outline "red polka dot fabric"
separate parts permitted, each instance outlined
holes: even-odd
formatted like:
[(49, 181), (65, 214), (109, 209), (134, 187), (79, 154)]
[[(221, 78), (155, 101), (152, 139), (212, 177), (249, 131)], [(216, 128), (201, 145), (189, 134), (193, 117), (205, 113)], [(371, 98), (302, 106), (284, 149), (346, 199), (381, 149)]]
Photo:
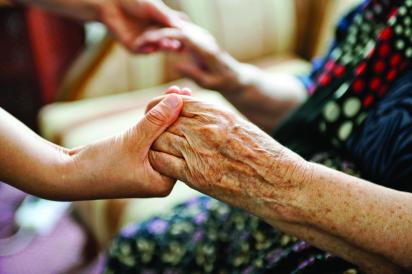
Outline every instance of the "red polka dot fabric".
[(314, 95), (321, 93), (333, 94), (323, 106), (316, 123), (320, 132), (329, 137), (333, 145), (340, 147), (351, 135), (353, 130), (364, 122), (369, 110), (377, 104), (397, 78), (409, 67), (412, 56), (412, 0), (396, 1), (392, 0), (376, 0), (365, 2), (362, 12), (356, 14), (337, 44), (331, 51), (322, 69), (316, 73), (313, 84), (310, 88), (310, 92)]

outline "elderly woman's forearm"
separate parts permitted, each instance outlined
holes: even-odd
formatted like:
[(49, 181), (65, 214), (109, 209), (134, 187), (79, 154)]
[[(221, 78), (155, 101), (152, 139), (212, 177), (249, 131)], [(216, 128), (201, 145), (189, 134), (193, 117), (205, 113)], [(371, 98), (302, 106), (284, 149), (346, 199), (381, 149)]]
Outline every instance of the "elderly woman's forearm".
[(312, 167), (310, 173), (306, 173), (307, 178), (301, 189), (303, 198), (299, 200), (300, 204), (294, 205), (300, 208), (301, 217), (298, 222), (302, 224), (312, 226), (344, 240), (352, 245), (357, 246), (373, 254), (377, 254), (396, 264), (408, 270), (412, 270), (412, 236), (410, 232), (412, 227), (412, 195), (382, 187), (371, 183), (316, 164), (308, 164)]
[(267, 132), (271, 132), (276, 126), (280, 120), (306, 100), (307, 96), (307, 92), (303, 84), (297, 78), (290, 74), (285, 73), (269, 74), (251, 65), (238, 63), (236, 71), (238, 85), (235, 86), (237, 90), (222, 91), (222, 94), (251, 121)]
[(269, 223), (280, 230), (291, 235), (293, 235), (303, 240), (310, 244), (339, 257), (361, 268), (363, 272), (376, 274), (399, 273), (405, 273), (405, 270), (379, 255), (367, 251), (359, 247), (353, 245), (347, 242), (342, 239), (310, 226), (276, 220), (270, 220)]

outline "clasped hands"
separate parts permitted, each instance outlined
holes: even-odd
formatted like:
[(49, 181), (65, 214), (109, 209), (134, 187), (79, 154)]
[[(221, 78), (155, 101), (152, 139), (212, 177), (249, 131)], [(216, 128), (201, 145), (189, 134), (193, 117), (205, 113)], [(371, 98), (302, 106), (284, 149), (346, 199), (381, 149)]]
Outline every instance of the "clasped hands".
[[(181, 90), (176, 87), (172, 87), (166, 92), (179, 94), (183, 102), (182, 111), (176, 121), (162, 133), (152, 145), (148, 155), (149, 162), (154, 169), (163, 175), (183, 181), (191, 187), (235, 206), (260, 214), (265, 218), (267, 213), (273, 217), (273, 212), (277, 212), (280, 217), (289, 219), (294, 217), (288, 211), (290, 203), (300, 199), (300, 189), (303, 178), (302, 174), (305, 169), (305, 161), (297, 155), (281, 145), (259, 128), (230, 111), (190, 96), (187, 89)], [(148, 112), (164, 98), (160, 97), (151, 101), (147, 108)]]
[[(251, 123), (229, 111), (190, 96), (190, 90), (171, 87), (166, 93), (176, 93), (182, 101), (173, 116), (180, 111), (180, 116), (169, 119), (162, 117), (158, 122), (177, 119), (172, 126), (168, 127), (152, 145), (142, 167), (147, 171), (142, 174), (147, 174), (140, 182), (147, 185), (149, 195), (166, 196), (174, 186), (174, 179), (181, 180), (193, 188), (236, 206), (244, 208), (250, 211), (262, 213), (269, 211), (273, 216), (273, 210), (281, 212), (289, 204), (290, 200), (297, 200), (299, 186), (302, 176), (295, 170), (305, 170), (305, 161), (297, 155), (283, 147), (267, 134)], [(124, 45), (134, 52), (146, 54), (158, 51), (182, 52), (191, 56), (192, 61), (182, 64), (178, 64), (176, 68), (179, 73), (192, 79), (202, 86), (230, 94), (236, 93), (241, 81), (236, 68), (240, 67), (233, 58), (221, 51), (215, 39), (206, 31), (189, 22), (185, 16), (168, 8), (158, 1), (117, 0), (131, 13), (117, 13), (117, 9), (103, 8), (103, 20)], [(148, 106), (149, 111), (164, 98), (156, 98)], [(144, 151), (139, 150), (139, 155), (143, 155), (148, 148), (146, 143)], [(134, 136), (143, 140), (147, 139), (141, 130), (142, 136)], [(162, 116), (161, 111), (148, 117)], [(152, 26), (153, 19), (162, 25)], [(113, 16), (125, 20), (112, 20)], [(134, 23), (137, 17), (139, 24)], [(139, 197), (143, 193), (140, 188)], [(108, 11), (116, 13), (112, 15)]]
[[(166, 196), (172, 189), (176, 178), (183, 181), (191, 187), (229, 203), (263, 215), (268, 211), (276, 211), (282, 214), (291, 200), (298, 200), (301, 175), (296, 171), (305, 170), (305, 161), (297, 155), (283, 147), (268, 135), (253, 124), (228, 111), (190, 96), (190, 91), (173, 87), (166, 92), (175, 94), (155, 99), (148, 106), (149, 113), (136, 126), (114, 138), (105, 139), (91, 146), (70, 151), (74, 169), (87, 171), (78, 181), (89, 182), (97, 197), (139, 197)], [(235, 60), (222, 52), (211, 35), (189, 22), (185, 16), (166, 7), (162, 2), (155, 0), (118, 0), (114, 1), (98, 1), (99, 5), (97, 18), (104, 22), (123, 45), (133, 52), (142, 53), (151, 53), (157, 51), (187, 52), (193, 59), (191, 63), (182, 64), (176, 68), (182, 74), (191, 78), (203, 86), (229, 93), (235, 93), (241, 81), (237, 74)], [(106, 184), (95, 184), (103, 177)], [(98, 163), (97, 168), (92, 162)]]

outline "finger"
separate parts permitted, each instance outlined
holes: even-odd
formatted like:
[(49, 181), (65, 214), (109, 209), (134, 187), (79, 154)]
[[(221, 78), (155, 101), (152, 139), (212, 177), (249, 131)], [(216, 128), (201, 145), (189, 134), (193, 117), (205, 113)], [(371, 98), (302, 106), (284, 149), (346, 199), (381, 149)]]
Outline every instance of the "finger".
[(192, 90), (189, 88), (184, 88), (182, 89), (180, 94), (182, 95), (191, 96), (192, 94)]
[(167, 38), (163, 38), (165, 39), (160, 40), (159, 49), (161, 50), (174, 52), (172, 51), (179, 51), (182, 46), (182, 44), (180, 41), (172, 39)]
[[(180, 53), (186, 51), (190, 52), (193, 60), (201, 71), (210, 69), (218, 71), (221, 69), (221, 64), (216, 58), (216, 54), (214, 50), (210, 51), (205, 49), (202, 42), (192, 40), (187, 34), (188, 30), (185, 31), (181, 29), (173, 28), (163, 28), (159, 29), (152, 29), (146, 31), (135, 40), (133, 48), (138, 52), (147, 45), (158, 45), (160, 50), (171, 51), (171, 46), (162, 46), (163, 43), (170, 43), (161, 41), (173, 41), (173, 49), (172, 51)], [(195, 29), (191, 31), (198, 31)]]
[(165, 175), (169, 177), (175, 178), (182, 181), (187, 181), (187, 166), (184, 160), (180, 158), (161, 152), (150, 150), (149, 153), (149, 161), (152, 167), (160, 173)]
[(147, 44), (155, 44), (160, 45), (161, 41), (165, 39), (176, 41), (176, 47), (179, 41), (179, 51), (187, 47), (198, 55), (205, 60), (211, 60), (211, 53), (205, 51), (199, 43), (193, 41), (189, 38), (184, 30), (176, 28), (161, 28), (159, 29), (153, 29), (147, 30), (138, 37), (134, 42), (133, 48), (137, 51), (142, 47)]
[[(182, 98), (183, 99), (187, 96), (191, 96), (192, 94), (192, 93), (191, 89), (187, 88), (180, 89), (178, 86), (172, 86), (165, 91), (166, 96), (168, 94), (176, 94), (183, 95)], [(164, 98), (164, 96), (159, 96), (154, 98), (147, 104), (145, 111), (146, 114), (148, 112)]]
[(151, 174), (151, 178), (150, 180), (145, 182), (146, 186), (144, 189), (148, 189), (148, 193), (144, 193), (142, 190), (142, 186), (138, 187), (138, 191), (136, 196), (141, 197), (164, 197), (168, 196), (173, 188), (174, 184), (176, 183), (176, 179), (165, 175), (160, 172), (156, 170), (155, 170), (153, 166), (150, 167), (153, 169), (153, 173)]
[(120, 43), (127, 47), (130, 50), (132, 50), (133, 42), (135, 39), (135, 29), (131, 28), (121, 10), (115, 7), (110, 7), (102, 10), (102, 20), (106, 25), (110, 31)]
[(182, 152), (185, 148), (186, 144), (186, 140), (183, 138), (177, 135), (167, 132), (166, 132), (159, 136), (159, 137), (152, 146), (151, 149), (159, 152), (163, 152), (172, 155), (176, 157), (183, 158), (183, 156)]
[(134, 130), (136, 134), (135, 138), (139, 138), (140, 149), (144, 152), (148, 151), (150, 147), (153, 143), (169, 126), (175, 122), (179, 115), (182, 109), (183, 105), (182, 99), (179, 95), (171, 94), (166, 96), (163, 100), (152, 108), (136, 126)]
[(192, 93), (191, 89), (187, 88), (185, 88), (181, 89), (176, 86), (171, 86), (173, 87), (168, 88), (165, 93), (166, 94), (171, 94), (173, 93), (182, 95), (191, 96), (192, 94)]
[(176, 94), (180, 94), (181, 90), (180, 87), (176, 86), (178, 85), (173, 85), (166, 89), (165, 94), (171, 94), (175, 93)]
[[(165, 96), (159, 96), (154, 98), (147, 104), (145, 111), (146, 114), (148, 112), (162, 100)], [(165, 91), (166, 96), (168, 93), (169, 94), (183, 94), (183, 93), (178, 86), (175, 85), (170, 87)]]
[(162, 39), (157, 42), (149, 41), (139, 46), (135, 51), (135, 52), (144, 54), (158, 52), (158, 51), (171, 52), (181, 52), (182, 46), (181, 42), (179, 41), (166, 38)]
[[(191, 118), (196, 115), (196, 113), (202, 112), (203, 111), (207, 111), (210, 109), (211, 105), (195, 97), (186, 95), (180, 95), (181, 98), (183, 102), (183, 108), (180, 114), (181, 117), (186, 117)], [(161, 101), (166, 96), (160, 96), (151, 100), (148, 104), (146, 108), (146, 113), (149, 111)]]
[(154, 98), (147, 104), (146, 108), (145, 113), (147, 113), (162, 100), (166, 97), (163, 95), (164, 96), (159, 96)]
[(139, 36), (134, 42), (134, 47), (137, 51), (138, 50), (142, 47), (148, 44), (155, 44), (159, 45), (163, 42), (161, 41), (170, 40), (179, 41), (179, 43), (183, 43), (184, 37), (181, 30), (177, 29), (165, 28), (161, 28), (159, 29), (151, 29), (146, 31)]

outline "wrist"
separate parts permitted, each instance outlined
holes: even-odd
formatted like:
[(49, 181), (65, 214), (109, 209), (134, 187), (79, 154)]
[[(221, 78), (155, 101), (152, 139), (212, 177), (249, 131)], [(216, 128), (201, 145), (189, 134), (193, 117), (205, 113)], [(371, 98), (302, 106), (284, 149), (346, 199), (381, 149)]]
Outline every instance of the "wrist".
[[(41, 185), (43, 187), (38, 187), (39, 191), (38, 194), (36, 189), (33, 193), (41, 197), (52, 200), (70, 200), (71, 197), (68, 196), (68, 192), (70, 188), (69, 180), (70, 180), (72, 158), (69, 153), (69, 150), (62, 147), (55, 146), (51, 147), (50, 153), (44, 153), (41, 163), (39, 176), (35, 176), (38, 180), (37, 185)], [(46, 156), (49, 155), (50, 157)]]
[(285, 147), (282, 152), (271, 159), (270, 169), (268, 172), (269, 176), (264, 180), (271, 183), (271, 188), (278, 190), (273, 198), (268, 201), (273, 201), (269, 208), (270, 219), (296, 223), (306, 223), (305, 219), (307, 215), (306, 208), (308, 201), (308, 196), (306, 190), (307, 187), (313, 172), (313, 165)]
[(105, 182), (101, 182), (103, 177), (107, 180), (111, 179), (105, 173), (105, 168), (98, 169), (100, 163), (104, 162), (96, 146), (97, 143), (89, 145), (65, 150), (65, 156), (61, 158), (62, 160), (58, 161), (54, 168), (56, 172), (55, 180), (59, 185), (59, 197), (55, 198), (58, 200), (83, 200), (94, 199), (104, 197), (101, 185)]
[(228, 76), (226, 81), (224, 81), (225, 85), (220, 88), (221, 93), (226, 97), (239, 97), (246, 89), (249, 86), (253, 83), (254, 73), (254, 67), (251, 65), (239, 62), (227, 53), (226, 52), (222, 52), (219, 57), (224, 65), (229, 71)]

